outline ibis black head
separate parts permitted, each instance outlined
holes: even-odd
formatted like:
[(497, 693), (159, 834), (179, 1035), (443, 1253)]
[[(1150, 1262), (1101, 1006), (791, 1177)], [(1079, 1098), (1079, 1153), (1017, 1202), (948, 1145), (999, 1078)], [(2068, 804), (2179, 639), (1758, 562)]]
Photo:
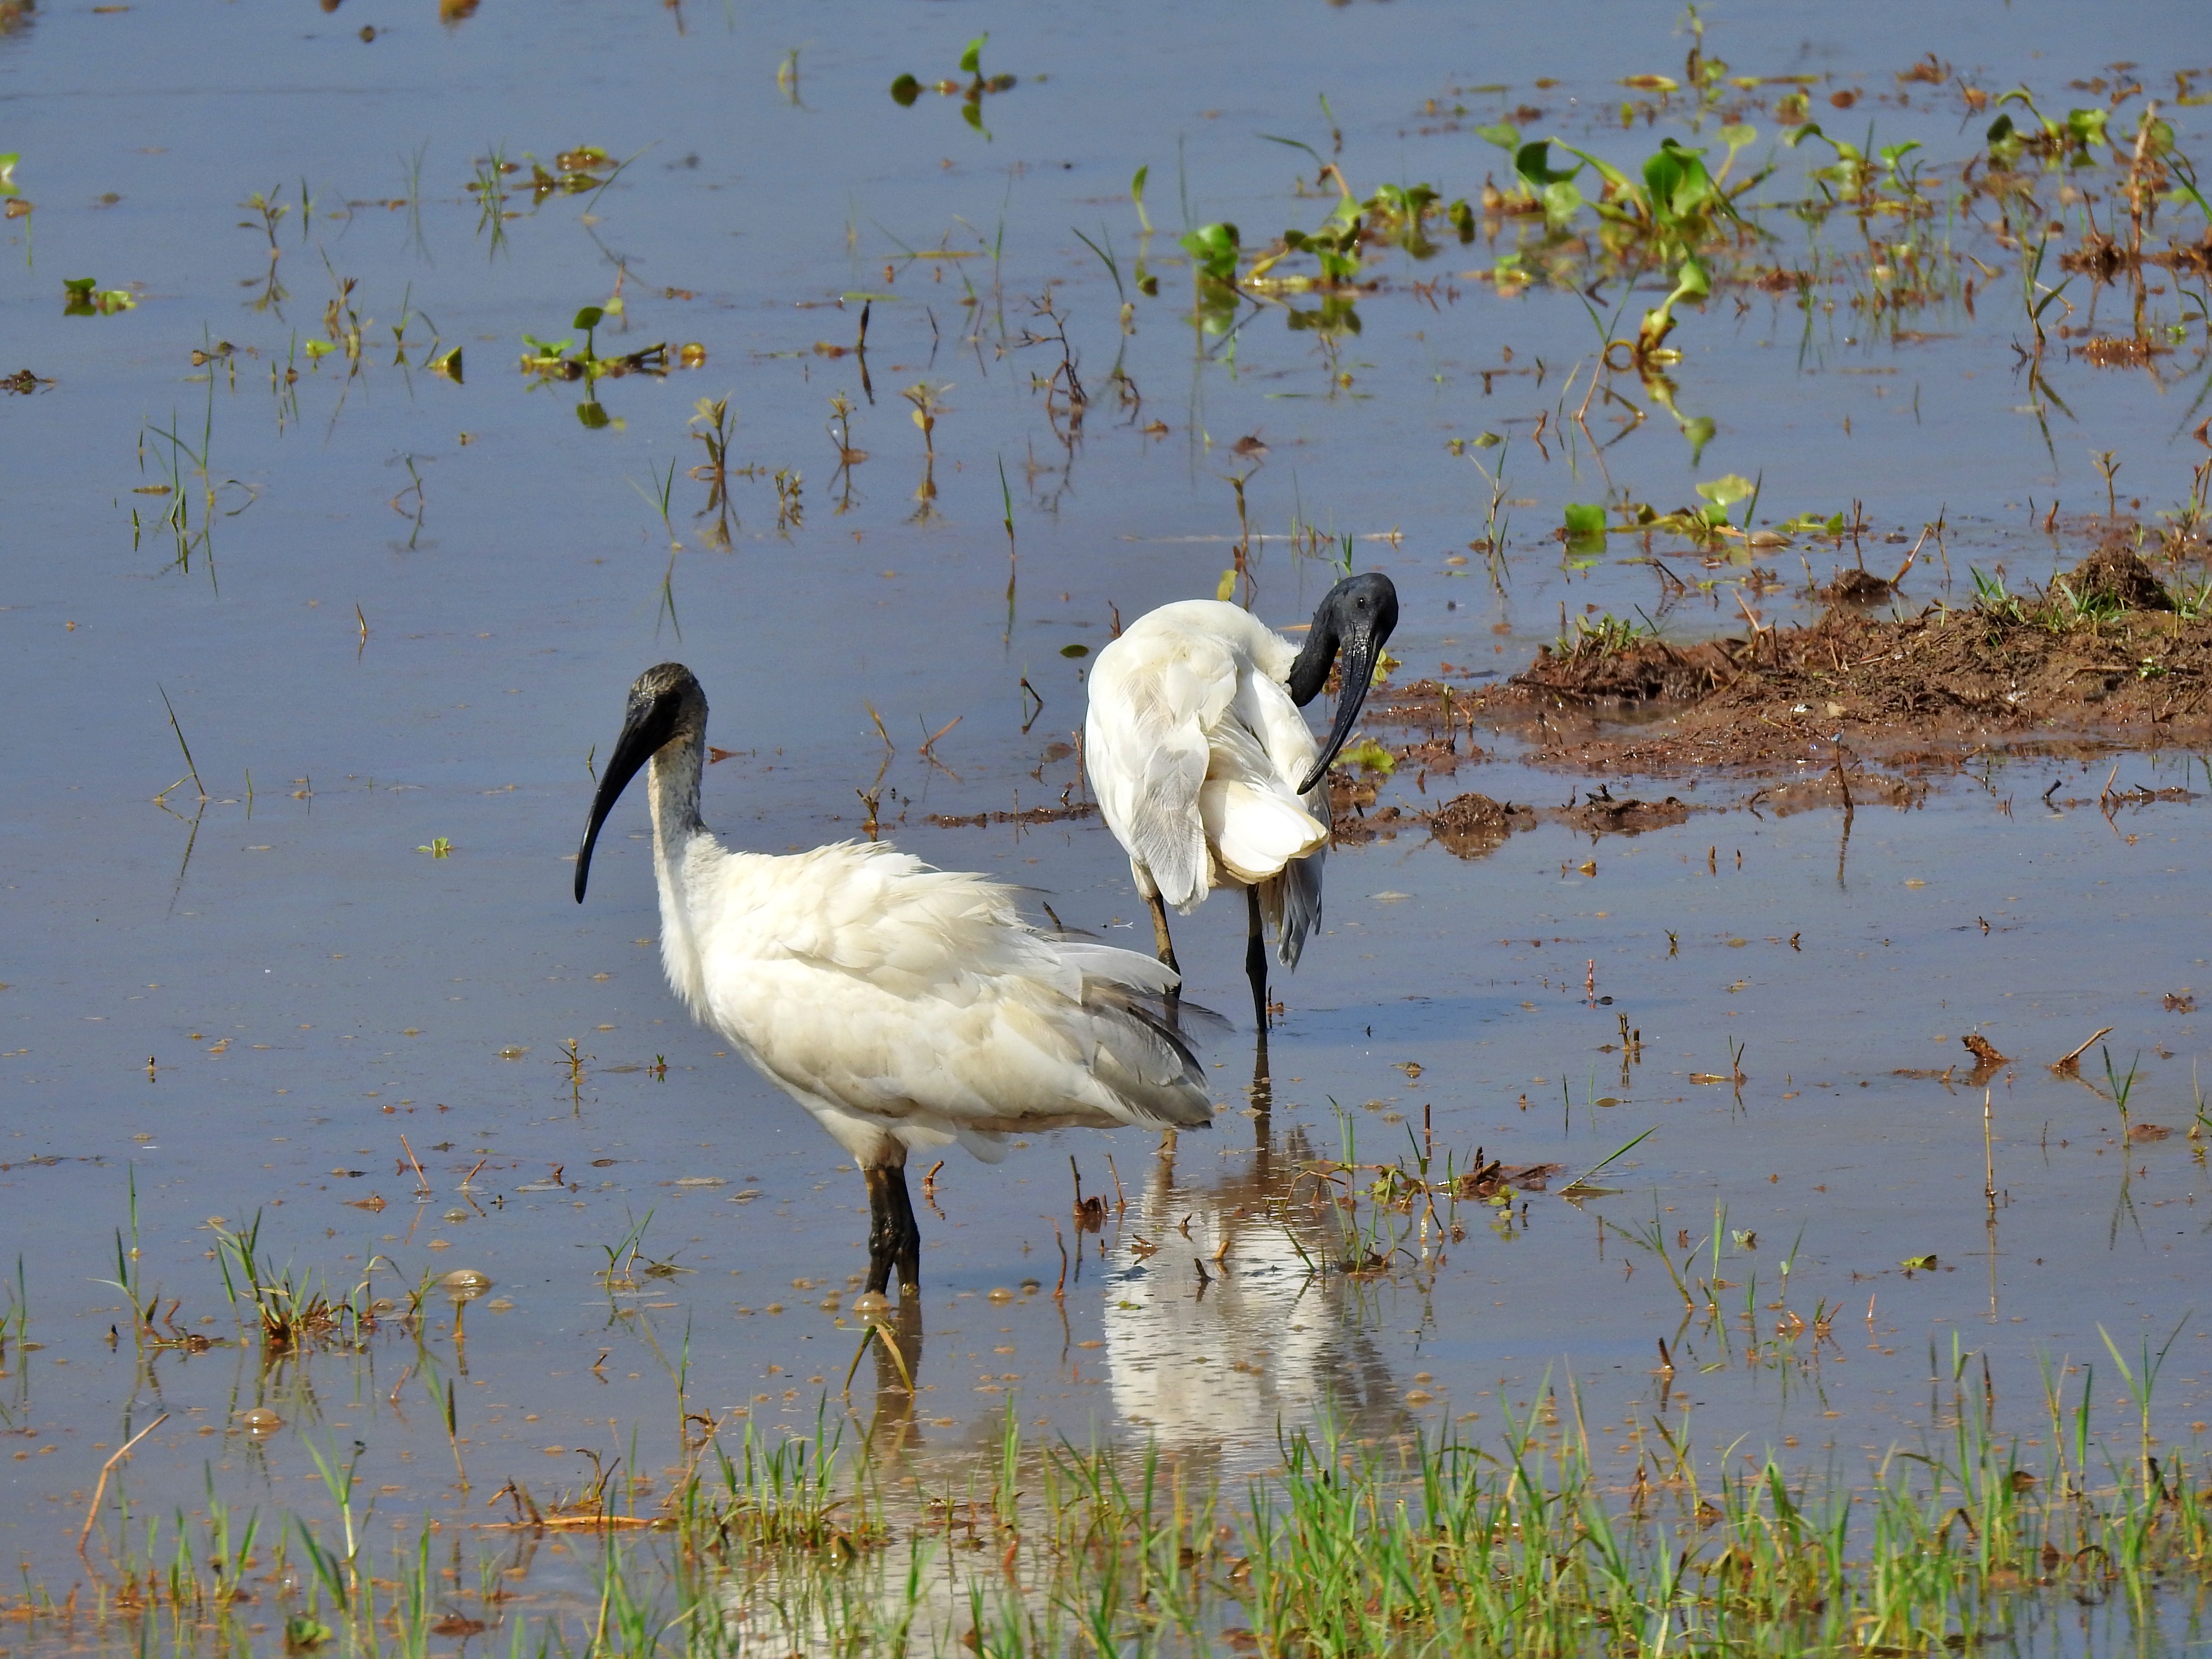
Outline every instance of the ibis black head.
[(1322, 691), (1332, 665), (1341, 656), (1339, 700), (1332, 728), (1318, 759), (1298, 788), (1302, 795), (1320, 783), (1355, 726), (1372, 680), (1374, 669), (1399, 617), (1395, 585), (1386, 574), (1372, 571), (1347, 578), (1329, 590), (1316, 610), (1307, 640), (1291, 669), (1287, 684), (1293, 701), (1302, 708)]
[(580, 904), (585, 896), (591, 859), (602, 823), (631, 779), (653, 756), (672, 743), (684, 739), (695, 743), (702, 740), (708, 708), (702, 689), (687, 667), (672, 661), (648, 669), (637, 678), (629, 690), (623, 727), (603, 769), (577, 859), (574, 895)]

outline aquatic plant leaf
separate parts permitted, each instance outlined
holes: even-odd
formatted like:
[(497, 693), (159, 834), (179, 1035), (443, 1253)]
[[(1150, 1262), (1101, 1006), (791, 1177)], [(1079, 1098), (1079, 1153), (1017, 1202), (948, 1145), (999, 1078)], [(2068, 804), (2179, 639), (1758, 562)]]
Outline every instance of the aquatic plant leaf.
[(1604, 552), (1607, 545), (1606, 511), (1601, 504), (1567, 503), (1564, 511), (1563, 538), (1571, 562), (1592, 560)]
[(1540, 191), (1547, 185), (1572, 179), (1582, 169), (1582, 162), (1564, 173), (1552, 168), (1547, 157), (1551, 140), (1537, 140), (1523, 145), (1515, 153), (1516, 172), (1534, 190)]
[(1240, 244), (1237, 228), (1232, 222), (1218, 222), (1204, 226), (1179, 238), (1179, 245), (1192, 254), (1200, 275), (1206, 281), (1222, 284), (1234, 283)]
[(1356, 766), (1364, 771), (1388, 775), (1394, 772), (1397, 763), (1395, 756), (1371, 738), (1364, 738), (1341, 750), (1337, 767)]

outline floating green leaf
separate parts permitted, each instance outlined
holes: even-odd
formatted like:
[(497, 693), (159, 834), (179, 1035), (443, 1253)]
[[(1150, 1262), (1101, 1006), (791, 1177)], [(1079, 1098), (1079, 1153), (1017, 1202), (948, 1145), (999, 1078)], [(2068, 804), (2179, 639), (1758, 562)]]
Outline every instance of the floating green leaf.
[(1397, 759), (1385, 748), (1371, 738), (1362, 738), (1358, 743), (1347, 746), (1341, 751), (1337, 763), (1337, 767), (1356, 766), (1367, 772), (1388, 775), (1395, 771)]
[(1607, 531), (1606, 512), (1602, 504), (1566, 503), (1564, 511), (1565, 539), (1570, 550), (1577, 552), (1595, 551), (1604, 547)]

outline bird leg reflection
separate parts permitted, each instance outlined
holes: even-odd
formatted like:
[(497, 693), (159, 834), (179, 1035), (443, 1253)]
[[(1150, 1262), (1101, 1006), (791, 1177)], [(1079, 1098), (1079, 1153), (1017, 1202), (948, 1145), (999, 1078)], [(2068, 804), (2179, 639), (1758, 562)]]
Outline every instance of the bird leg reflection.
[(924, 1337), (921, 1308), (919, 1297), (902, 1301), (888, 1319), (871, 1324), (876, 1362), (875, 1405), (864, 1441), (872, 1456), (892, 1453), (921, 1442), (915, 1417)]
[(896, 1267), (901, 1296), (919, 1297), (920, 1229), (909, 1202), (902, 1158), (899, 1164), (870, 1165), (864, 1171), (870, 1200), (871, 1218), (869, 1238), (870, 1264), (865, 1289), (870, 1292), (884, 1293)]
[(1254, 1169), (1254, 1178), (1265, 1191), (1270, 1177), (1270, 1156), (1272, 1149), (1272, 1082), (1267, 1047), (1263, 1032), (1255, 1047), (1253, 1075), (1249, 1094), (1254, 1114), (1255, 1144), (1257, 1160)]

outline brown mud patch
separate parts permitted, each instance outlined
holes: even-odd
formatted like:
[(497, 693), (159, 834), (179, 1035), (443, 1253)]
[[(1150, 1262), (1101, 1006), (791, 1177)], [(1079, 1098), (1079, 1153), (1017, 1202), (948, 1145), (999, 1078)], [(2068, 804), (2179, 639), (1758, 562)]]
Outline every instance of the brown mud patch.
[(1591, 635), (1563, 650), (1546, 647), (1522, 674), (1479, 690), (1439, 678), (1377, 690), (1370, 718), (1425, 734), (1395, 754), (1436, 773), (1432, 757), (1480, 758), (1473, 739), (1478, 721), (1528, 738), (1535, 761), (1585, 770), (1669, 775), (1717, 767), (1753, 772), (1818, 765), (1796, 793), (1840, 796), (1847, 787), (1861, 805), (1894, 790), (1860, 769), (1871, 763), (1891, 774), (1953, 773), (1967, 755), (1994, 749), (2063, 753), (2189, 745), (2212, 740), (2212, 607), (2201, 596), (2177, 598), (2124, 540), (2097, 550), (2041, 592), (2015, 595), (1990, 586), (1967, 607), (1933, 604), (1914, 616), (1871, 615), (1844, 602), (1803, 627), (1756, 626), (1742, 635), (1680, 647), (1641, 633), (1622, 642)]
[(1095, 801), (1085, 800), (1050, 807), (1036, 807), (1016, 811), (990, 811), (965, 815), (930, 814), (927, 820), (933, 827), (943, 829), (983, 827), (993, 824), (1017, 824), (1031, 826), (1089, 818), (1097, 815), (1099, 810)]
[(1425, 813), (1392, 806), (1336, 823), (1334, 842), (1357, 843), (1394, 837), (1400, 832), (1424, 827), (1445, 848), (1465, 860), (1493, 853), (1515, 834), (1546, 823), (1560, 824), (1595, 838), (1607, 835), (1631, 836), (1686, 823), (1693, 813), (1720, 809), (1687, 804), (1671, 795), (1656, 802), (1629, 797), (1614, 798), (1603, 785), (1588, 799), (1553, 808), (1498, 800), (1480, 793), (1465, 793)]

